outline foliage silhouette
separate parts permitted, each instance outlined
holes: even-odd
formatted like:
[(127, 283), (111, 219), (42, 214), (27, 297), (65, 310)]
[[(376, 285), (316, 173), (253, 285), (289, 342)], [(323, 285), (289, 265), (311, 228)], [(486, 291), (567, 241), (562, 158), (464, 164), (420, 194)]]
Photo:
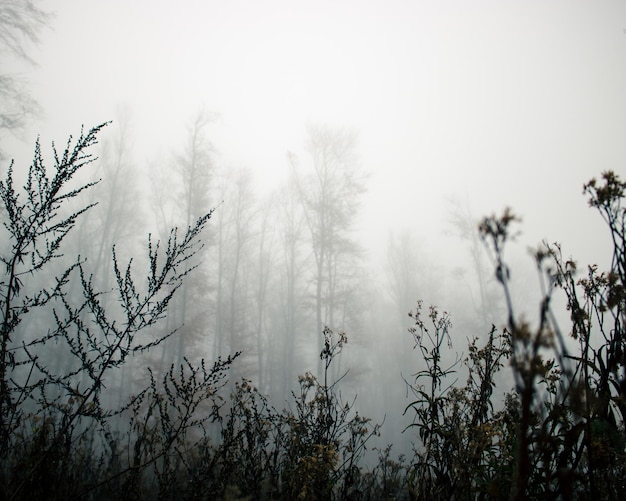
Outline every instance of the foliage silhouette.
[[(65, 238), (94, 204), (72, 211), (67, 205), (97, 183), (91, 182), (71, 188), (76, 175), (96, 159), (87, 151), (97, 142), (97, 136), (106, 123), (81, 134), (75, 142), (70, 138), (62, 155), (53, 146), (54, 166), (51, 173), (46, 167), (38, 140), (22, 193), (15, 188), (13, 163), (0, 185), (0, 193), (5, 215), (3, 223), (9, 249), (3, 249), (4, 276), (0, 285), (0, 450), (3, 498), (40, 498), (39, 489), (53, 489), (46, 496), (71, 497), (87, 486), (87, 480), (76, 475), (90, 468), (76, 468), (79, 457), (99, 452), (94, 443), (96, 434), (111, 447), (112, 455), (106, 469), (103, 461), (92, 465), (98, 474), (116, 477), (123, 471), (132, 472), (160, 460), (167, 461), (169, 450), (184, 437), (186, 430), (204, 423), (196, 414), (196, 407), (210, 395), (233, 359), (219, 360), (210, 369), (181, 366), (179, 378), (172, 366), (159, 389), (151, 376), (150, 386), (135, 396), (121, 409), (106, 408), (103, 397), (107, 380), (132, 357), (150, 349), (174, 333), (158, 334), (154, 328), (165, 315), (168, 305), (193, 267), (192, 259), (201, 247), (199, 236), (212, 214), (202, 216), (182, 234), (173, 228), (165, 245), (148, 238), (146, 284), (137, 281), (132, 260), (122, 267), (113, 247), (112, 256), (116, 285), (113, 291), (96, 291), (85, 260), (78, 257), (67, 264), (62, 252)], [(124, 465), (117, 464), (110, 419), (129, 410), (135, 417), (146, 399), (148, 417), (158, 410), (161, 439), (145, 458), (141, 449), (142, 434), (134, 437), (132, 425), (128, 439), (135, 442), (135, 459), (142, 458), (142, 467), (130, 460)], [(102, 297), (111, 293), (117, 296), (118, 311), (103, 308)], [(50, 349), (67, 361), (63, 364), (53, 364), (48, 353)], [(32, 332), (41, 318), (49, 322), (40, 335)]]
[[(522, 499), (622, 499), (626, 493), (625, 471), (626, 351), (624, 331), (626, 304), (625, 282), (626, 278), (626, 213), (622, 204), (626, 186), (614, 172), (605, 172), (601, 182), (593, 179), (583, 187), (590, 206), (598, 210), (609, 228), (613, 246), (613, 256), (610, 271), (599, 273), (597, 265), (589, 265), (586, 277), (576, 279), (577, 265), (573, 259), (564, 259), (559, 245), (544, 243), (534, 254), (542, 285), (542, 297), (537, 325), (519, 319), (513, 306), (511, 273), (504, 258), (504, 250), (514, 235), (512, 226), (520, 220), (508, 209), (499, 217), (493, 216), (482, 219), (478, 230), (491, 255), (497, 279), (502, 287), (508, 311), (506, 327), (500, 331), (493, 326), (484, 347), (478, 348), (476, 339), (470, 342), (466, 365), (470, 375), (464, 388), (448, 381), (456, 366), (442, 367), (444, 341), (449, 339), (450, 317), (431, 306), (428, 323), (421, 318), (421, 301), (412, 315), (417, 326), (411, 330), (427, 367), (415, 375), (415, 382), (409, 384), (417, 398), (406, 408), (415, 413), (412, 429), (417, 428), (420, 441), (409, 471), (408, 490), (412, 499), (449, 499), (453, 498)], [(564, 291), (571, 322), (570, 337), (579, 345), (576, 353), (558, 325), (552, 303), (556, 291)], [(493, 396), (497, 374), (506, 361), (512, 366), (515, 390), (507, 394), (499, 408), (494, 405)]]
[[(560, 245), (543, 243), (534, 255), (543, 290), (536, 326), (518, 316), (513, 305), (511, 272), (503, 255), (519, 219), (510, 211), (483, 219), (478, 230), (490, 253), (507, 305), (506, 326), (470, 338), (465, 358), (451, 349), (451, 315), (432, 306), (424, 317), (420, 300), (412, 313), (417, 371), (407, 383), (414, 396), (405, 409), (414, 419), (404, 432), (415, 443), (413, 456), (392, 457), (392, 445), (377, 450), (377, 461), (368, 470), (360, 465), (366, 448), (381, 426), (358, 414), (354, 399), (344, 400), (339, 389), (345, 375), (332, 379), (348, 336), (325, 327), (322, 333), (321, 374), (303, 373), (285, 408), (278, 411), (248, 378), (228, 384), (229, 372), (241, 354), (195, 363), (186, 358), (164, 370), (146, 369), (143, 384), (113, 406), (108, 387), (124, 366), (178, 332), (162, 330), (162, 321), (185, 280), (194, 272), (202, 245), (200, 238), (212, 215), (211, 211), (183, 230), (172, 229), (165, 243), (148, 238), (144, 274), (137, 275), (135, 259), (122, 264), (114, 246), (111, 255), (115, 287), (100, 291), (85, 259), (64, 255), (68, 236), (94, 205), (80, 200), (97, 182), (77, 183), (77, 176), (96, 159), (89, 153), (106, 123), (68, 140), (62, 153), (53, 148), (54, 168), (47, 169), (39, 142), (22, 187), (18, 189), (12, 163), (0, 185), (2, 229), (0, 304), (0, 492), (2, 499), (461, 499), (623, 499), (626, 494), (626, 339), (623, 331), (626, 318), (626, 211), (622, 205), (626, 184), (610, 171), (584, 185), (584, 192), (608, 225), (614, 250), (609, 271), (601, 272), (592, 264), (582, 277), (574, 260), (563, 257)], [(558, 324), (553, 298), (560, 292), (564, 293), (571, 325), (565, 332)], [(512, 368), (512, 389), (499, 386), (507, 363)]]
[[(38, 7), (33, 0), (4, 0), (0, 5), (0, 55), (12, 56), (18, 61), (32, 65), (36, 64), (30, 53), (33, 46), (40, 43), (40, 35), (43, 28), (47, 27), (52, 15)], [(41, 108), (37, 100), (33, 98), (24, 79), (16, 72), (7, 72), (6, 68), (11, 66), (5, 58), (3, 62), (3, 70), (0, 74), (0, 134), (5, 131), (19, 136), (33, 117), (41, 114)], [(5, 151), (0, 147), (0, 159), (4, 159)]]

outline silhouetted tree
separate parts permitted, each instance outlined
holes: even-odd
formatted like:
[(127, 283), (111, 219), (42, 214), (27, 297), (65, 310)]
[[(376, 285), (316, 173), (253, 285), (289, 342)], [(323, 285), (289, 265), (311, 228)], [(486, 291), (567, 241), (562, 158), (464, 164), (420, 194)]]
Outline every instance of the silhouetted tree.
[[(254, 336), (256, 329), (254, 318), (256, 312), (252, 305), (254, 282), (252, 270), (259, 264), (255, 261), (253, 243), (257, 235), (256, 226), (257, 210), (250, 170), (241, 168), (224, 173), (218, 181), (218, 196), (222, 201), (216, 219), (217, 272), (216, 297), (216, 334), (217, 354), (227, 350), (244, 351), (247, 363), (257, 364), (256, 355), (256, 340)], [(253, 363), (248, 357), (254, 357)]]
[(272, 395), (278, 401), (282, 401), (289, 396), (289, 389), (297, 374), (296, 370), (298, 353), (296, 349), (298, 336), (306, 329), (305, 301), (308, 273), (310, 269), (310, 264), (307, 259), (306, 244), (306, 225), (298, 192), (293, 177), (278, 192), (274, 206), (274, 232), (277, 243), (272, 296), (269, 308), (268, 356), (270, 360), (269, 377), (271, 381)]
[[(309, 229), (315, 267), (314, 279), (315, 289), (314, 297), (317, 333), (321, 332), (325, 326), (334, 327), (338, 308), (338, 297), (343, 284), (341, 275), (347, 264), (355, 261), (359, 254), (359, 247), (350, 235), (352, 231), (360, 200), (360, 195), (365, 192), (364, 175), (360, 170), (355, 157), (356, 149), (356, 134), (343, 130), (333, 130), (327, 127), (309, 127), (307, 148), (310, 161), (306, 167), (299, 165), (296, 157), (291, 155), (290, 160), (296, 176), (298, 190), (304, 210), (306, 223)], [(319, 369), (320, 373), (322, 369), (320, 361)]]
[(472, 304), (472, 316), (474, 322), (478, 321), (477, 328), (483, 332), (487, 332), (489, 328), (496, 320), (501, 313), (501, 299), (498, 294), (497, 283), (490, 272), (489, 264), (485, 249), (476, 230), (478, 220), (472, 214), (468, 204), (463, 205), (459, 202), (454, 202), (451, 206), (449, 217), (453, 235), (465, 242), (470, 258), (470, 278), (466, 273), (466, 269), (459, 267), (453, 270), (458, 279), (462, 280)]
[(274, 259), (275, 250), (274, 239), (276, 234), (272, 223), (275, 216), (275, 207), (271, 197), (263, 203), (257, 215), (257, 221), (258, 231), (256, 236), (257, 252), (256, 266), (251, 262), (255, 283), (253, 287), (253, 299), (256, 306), (256, 318), (255, 335), (256, 339), (258, 382), (260, 389), (264, 392), (269, 391), (270, 377), (269, 371), (270, 359), (270, 344), (266, 330), (266, 322), (269, 291), (273, 273), (275, 272)]
[[(207, 136), (207, 129), (215, 117), (202, 108), (193, 117), (188, 127), (186, 142), (181, 152), (174, 155), (170, 170), (163, 180), (169, 188), (171, 212), (174, 222), (167, 222), (165, 227), (174, 224), (179, 224), (189, 227), (199, 214), (208, 211), (217, 204), (211, 202), (211, 193), (215, 167), (213, 157), (214, 152), (213, 147)], [(191, 267), (198, 266), (193, 276), (185, 282), (172, 309), (171, 321), (182, 326), (175, 346), (168, 347), (175, 355), (176, 360), (180, 362), (186, 357), (189, 349), (194, 346), (204, 351), (209, 347), (209, 315), (211, 311), (210, 298), (210, 287), (208, 273), (209, 262), (200, 255), (198, 262), (187, 264)], [(214, 244), (210, 234), (207, 241), (208, 248)]]
[[(3, 58), (2, 71), (0, 75), (0, 130), (8, 131), (14, 134), (21, 132), (29, 120), (40, 111), (39, 103), (30, 95), (24, 80), (14, 73), (8, 72), (8, 57), (12, 56), (25, 63), (35, 64), (30, 54), (31, 47), (39, 43), (41, 30), (46, 26), (50, 19), (50, 14), (39, 8), (33, 0), (3, 0), (0, 4), (0, 54)], [(0, 158), (4, 155), (0, 147)]]
[(404, 231), (396, 236), (390, 234), (387, 247), (387, 264), (386, 269), (389, 294), (397, 310), (400, 326), (405, 330), (409, 328), (411, 323), (408, 314), (416, 299), (422, 296), (420, 292), (424, 290), (424, 267), (417, 250), (417, 244), (408, 231)]

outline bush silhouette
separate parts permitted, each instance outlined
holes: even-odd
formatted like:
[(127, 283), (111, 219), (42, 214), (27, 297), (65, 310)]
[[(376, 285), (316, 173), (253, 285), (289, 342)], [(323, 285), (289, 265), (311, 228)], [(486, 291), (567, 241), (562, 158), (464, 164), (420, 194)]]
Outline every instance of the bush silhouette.
[[(79, 174), (95, 160), (89, 152), (106, 123), (69, 139), (62, 153), (53, 148), (53, 168), (47, 169), (39, 142), (23, 185), (17, 189), (12, 163), (0, 185), (2, 229), (0, 304), (0, 487), (1, 499), (462, 499), (623, 499), (626, 495), (626, 339), (624, 331), (626, 320), (626, 211), (622, 205), (626, 184), (610, 171), (583, 186), (591, 207), (597, 209), (608, 227), (613, 247), (612, 264), (606, 272), (591, 264), (583, 273), (573, 259), (564, 259), (560, 245), (543, 243), (534, 255), (543, 286), (536, 327), (519, 317), (512, 304), (511, 272), (503, 256), (518, 218), (510, 211), (483, 219), (478, 230), (489, 251), (507, 306), (506, 325), (470, 336), (466, 357), (450, 359), (451, 315), (432, 306), (425, 314), (420, 300), (412, 313), (417, 372), (407, 383), (413, 396), (404, 411), (414, 418), (405, 433), (414, 446), (414, 455), (393, 457), (391, 445), (377, 450), (377, 461), (369, 470), (360, 464), (369, 441), (382, 427), (357, 413), (354, 399), (343, 400), (339, 388), (345, 375), (331, 382), (331, 368), (348, 341), (346, 334), (327, 327), (322, 331), (321, 374), (303, 373), (285, 408), (277, 410), (249, 379), (228, 382), (229, 371), (241, 353), (210, 361), (183, 361), (159, 371), (146, 367), (142, 386), (112, 406), (106, 385), (132, 358), (142, 356), (176, 333), (161, 328), (169, 304), (193, 269), (211, 211), (186, 229), (172, 229), (165, 243), (147, 238), (144, 273), (131, 259), (123, 265), (114, 246), (111, 253), (115, 282), (114, 290), (99, 290), (84, 258), (66, 255), (66, 238), (93, 206), (70, 207), (97, 183), (77, 183)], [(565, 295), (570, 324), (565, 328), (557, 323), (552, 301), (557, 292)], [(509, 365), (515, 382), (503, 399), (496, 398), (494, 389)], [(468, 375), (462, 384), (453, 379), (462, 369)]]

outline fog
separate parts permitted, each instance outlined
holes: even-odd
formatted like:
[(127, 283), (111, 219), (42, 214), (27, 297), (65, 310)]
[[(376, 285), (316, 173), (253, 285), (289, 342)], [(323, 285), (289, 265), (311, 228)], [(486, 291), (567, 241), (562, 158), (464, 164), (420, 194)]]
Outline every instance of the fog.
[[(45, 0), (37, 4), (54, 15), (29, 52), (36, 65), (3, 55), (3, 69), (20, 73), (42, 110), (19, 134), (2, 133), (0, 147), (23, 174), (32, 157), (34, 139), (39, 136), (46, 156), (52, 141), (62, 146), (70, 135), (112, 119), (101, 133), (92, 175), (103, 179), (89, 199), (100, 203), (79, 227), (81, 237), (72, 242), (77, 253), (87, 257), (106, 289), (114, 284), (108, 250), (116, 242), (123, 257), (140, 254), (149, 233), (165, 240), (170, 225), (185, 227), (202, 214), (215, 209), (203, 236), (205, 243), (183, 296), (168, 312), (168, 328), (185, 325), (152, 360), (162, 364), (165, 357), (213, 358), (244, 350), (229, 378), (246, 377), (281, 406), (302, 373), (320, 371), (321, 326), (346, 332), (348, 340), (333, 378), (350, 368), (343, 391), (348, 401), (355, 394), (360, 412), (384, 423), (379, 444), (392, 441), (399, 451), (409, 452), (413, 437), (400, 431), (411, 421), (401, 415), (408, 402), (405, 381), (424, 366), (408, 328), (413, 324), (408, 314), (420, 299), (452, 314), (450, 361), (467, 356), (467, 339), (486, 336), (492, 322), (499, 328), (507, 322), (503, 299), (490, 261), (474, 231), (480, 218), (510, 207), (522, 219), (515, 245), (508, 251), (517, 307), (533, 321), (538, 311), (539, 283), (529, 250), (544, 240), (561, 242), (565, 255), (607, 267), (611, 260), (609, 234), (582, 194), (583, 183), (609, 169), (626, 175), (626, 5), (617, 1), (314, 1), (109, 1)], [(325, 186), (345, 202), (346, 223), (335, 237), (347, 246), (337, 256), (324, 295), (324, 318), (315, 322), (316, 250), (305, 202), (322, 193)], [(348, 166), (358, 183), (348, 186), (340, 175), (325, 185), (310, 184), (315, 165), (315, 140), (339, 150), (337, 163)], [(207, 167), (206, 177), (191, 173), (192, 157)], [(289, 236), (298, 243), (289, 262)], [(504, 379), (500, 391), (511, 390), (512, 380)]]
[[(80, 124), (90, 125), (113, 119), (119, 106), (130, 109), (137, 163), (168, 155), (183, 141), (186, 124), (201, 106), (220, 115), (209, 135), (222, 165), (245, 166), (255, 172), (256, 184), (270, 191), (289, 173), (286, 151), (302, 149), (307, 122), (354, 128), (359, 134), (359, 156), (364, 169), (371, 174), (359, 227), (371, 248), (389, 228), (409, 228), (422, 239), (437, 240), (446, 221), (446, 196), (469, 200), (472, 212), (479, 216), (509, 205), (525, 218), (524, 231), (531, 243), (545, 237), (575, 245), (575, 237), (568, 235), (565, 218), (594, 222), (580, 197), (582, 183), (606, 169), (619, 169), (623, 154), (625, 61), (624, 7), (618, 2), (512, 2), (352, 2), (185, 2), (175, 8), (168, 2), (108, 2), (99, 4), (52, 0), (41, 5), (57, 14), (32, 55), (39, 65), (26, 71), (33, 90), (45, 114), (26, 135), (25, 156), (35, 134), (60, 141)], [(554, 217), (546, 218), (540, 201), (559, 199)]]

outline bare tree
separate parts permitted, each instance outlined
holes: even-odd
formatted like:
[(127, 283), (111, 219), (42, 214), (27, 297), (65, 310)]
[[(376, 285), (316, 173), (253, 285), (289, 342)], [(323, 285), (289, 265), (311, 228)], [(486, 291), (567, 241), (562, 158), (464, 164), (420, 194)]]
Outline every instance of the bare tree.
[[(315, 268), (315, 298), (316, 330), (319, 341), (318, 347), (321, 353), (324, 344), (318, 334), (327, 326), (335, 327), (335, 316), (343, 266), (352, 261), (359, 253), (358, 246), (350, 236), (358, 209), (360, 195), (365, 191), (364, 176), (358, 167), (355, 156), (356, 142), (356, 133), (344, 130), (333, 130), (327, 127), (312, 127), (308, 128), (308, 152), (310, 159), (310, 167), (307, 173), (302, 172), (295, 156), (291, 155), (290, 159), (298, 182), (298, 189), (304, 209), (306, 221), (310, 231)], [(318, 369), (321, 374), (322, 366), (320, 361)]]
[(416, 247), (417, 243), (411, 238), (411, 234), (407, 231), (403, 231), (398, 236), (390, 235), (387, 247), (387, 263), (386, 267), (388, 290), (394, 305), (397, 309), (398, 317), (403, 333), (407, 331), (412, 322), (408, 314), (420, 296), (420, 260)]
[[(30, 55), (31, 48), (40, 42), (40, 32), (49, 22), (51, 15), (41, 9), (32, 0), (3, 0), (0, 4), (0, 54), (5, 60), (10, 57), (33, 66), (34, 61)], [(31, 118), (40, 112), (40, 107), (38, 103), (30, 94), (23, 78), (17, 74), (5, 71), (0, 74), (0, 130), (9, 131), (15, 134), (21, 132)], [(0, 148), (0, 159), (3, 154)], [(6, 61), (2, 67), (6, 68)]]
[(232, 204), (232, 220), (234, 235), (230, 252), (232, 260), (232, 265), (230, 277), (229, 318), (229, 329), (231, 350), (238, 349), (237, 346), (242, 342), (240, 334), (242, 327), (238, 327), (245, 319), (245, 313), (240, 309), (246, 306), (247, 301), (240, 301), (243, 294), (240, 289), (246, 286), (245, 279), (242, 275), (248, 245), (251, 241), (252, 231), (252, 223), (254, 216), (252, 184), (249, 170), (241, 170), (236, 174)]
[(279, 301), (280, 305), (272, 338), (272, 343), (274, 348), (270, 351), (279, 355), (276, 366), (275, 377), (278, 381), (273, 386), (275, 393), (285, 398), (289, 395), (289, 382), (296, 377), (295, 365), (294, 361), (296, 357), (296, 337), (301, 330), (305, 320), (302, 306), (303, 298), (307, 293), (306, 288), (307, 282), (304, 277), (308, 274), (310, 266), (305, 253), (306, 223), (297, 186), (297, 181), (294, 174), (279, 196), (278, 212), (279, 232), (282, 251), (282, 272), (280, 276)]
[[(472, 318), (479, 318), (478, 328), (483, 332), (488, 332), (491, 325), (496, 324), (501, 312), (498, 308), (502, 303), (497, 295), (497, 284), (492, 278), (484, 246), (480, 239), (478, 231), (478, 220), (472, 215), (468, 202), (464, 205), (457, 201), (451, 201), (451, 208), (449, 216), (449, 222), (453, 229), (451, 233), (467, 243), (467, 247), (471, 260), (471, 269), (475, 276), (468, 282), (465, 276), (465, 269), (461, 268), (454, 270), (458, 277), (465, 281), (473, 307), (473, 313)], [(477, 283), (477, 291), (469, 284)]]
[[(224, 172), (218, 182), (219, 196), (222, 202), (216, 214), (216, 250), (217, 256), (216, 287), (215, 350), (220, 355), (226, 350), (244, 350), (246, 357), (254, 355), (257, 347), (252, 339), (256, 330), (252, 319), (256, 311), (249, 309), (253, 301), (255, 285), (253, 275), (258, 263), (253, 256), (253, 244), (257, 235), (254, 224), (258, 215), (250, 171), (244, 168)], [(250, 359), (245, 359), (250, 364)]]
[[(178, 211), (178, 218), (184, 227), (189, 227), (198, 216), (209, 208), (211, 183), (214, 168), (213, 157), (213, 147), (207, 136), (207, 128), (216, 117), (202, 108), (193, 118), (188, 128), (187, 143), (181, 153), (174, 156), (175, 172), (180, 173), (179, 189), (176, 199)], [(208, 280), (204, 261), (196, 271), (192, 279), (186, 281), (181, 290), (175, 309), (178, 316), (177, 323), (184, 323), (175, 349), (177, 358), (180, 362), (186, 355), (186, 344), (201, 342), (206, 331), (209, 309), (206, 304), (208, 293)], [(212, 245), (210, 238), (206, 245)], [(189, 267), (195, 265), (188, 262)]]
[(257, 360), (259, 380), (259, 386), (263, 391), (267, 391), (269, 387), (269, 366), (267, 362), (269, 355), (268, 343), (264, 330), (267, 303), (271, 277), (274, 267), (274, 234), (272, 230), (272, 218), (275, 213), (271, 197), (263, 203), (259, 211), (259, 230), (256, 241), (258, 254), (256, 258), (256, 266), (252, 266), (256, 276), (254, 288), (254, 301), (256, 308), (256, 318), (255, 335), (257, 342)]

